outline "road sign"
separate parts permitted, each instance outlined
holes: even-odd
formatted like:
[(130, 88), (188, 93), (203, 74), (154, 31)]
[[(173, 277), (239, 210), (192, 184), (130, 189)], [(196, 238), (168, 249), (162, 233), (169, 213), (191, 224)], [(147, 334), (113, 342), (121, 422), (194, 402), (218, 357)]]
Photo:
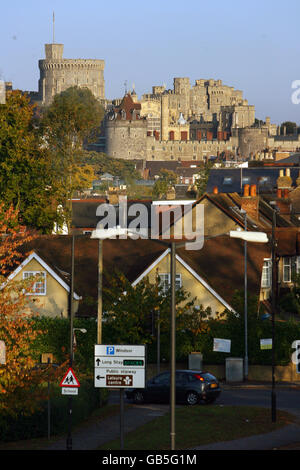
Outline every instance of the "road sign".
[(61, 379), (60, 386), (63, 387), (67, 387), (76, 388), (80, 387), (80, 384), (77, 378), (76, 377), (74, 372), (72, 368), (69, 368), (62, 380)]
[(95, 345), (95, 360), (94, 365), (95, 367), (94, 382), (95, 387), (106, 388), (145, 388), (145, 370), (146, 362), (145, 345)]
[(62, 387), (62, 395), (78, 395), (78, 387), (74, 388), (76, 387)]

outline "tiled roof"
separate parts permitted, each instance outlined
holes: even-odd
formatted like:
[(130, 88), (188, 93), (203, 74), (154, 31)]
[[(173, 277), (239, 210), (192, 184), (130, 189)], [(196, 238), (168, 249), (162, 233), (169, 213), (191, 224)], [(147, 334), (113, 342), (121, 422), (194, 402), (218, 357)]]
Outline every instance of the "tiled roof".
[[(183, 248), (177, 248), (178, 255), (222, 297), (229, 305), (236, 289), (243, 289), (244, 277), (244, 246), (243, 241), (226, 237), (218, 237), (210, 240), (206, 240), (201, 250), (187, 250)], [(103, 259), (104, 285), (108, 284), (110, 278), (116, 270), (123, 273), (131, 283), (136, 280), (168, 247), (158, 243), (154, 240), (122, 240), (103, 240)], [(98, 241), (83, 236), (75, 237), (75, 252), (74, 291), (84, 299), (88, 298), (97, 300), (98, 260)], [(71, 270), (71, 236), (42, 236), (35, 240), (25, 247), (26, 252), (30, 249), (35, 250), (44, 261), (51, 266), (69, 282)], [(255, 294), (259, 293), (263, 259), (270, 256), (270, 247), (260, 244), (248, 243), (248, 282), (249, 292)], [(91, 309), (83, 300), (79, 308), (79, 315), (95, 315), (95, 308)]]

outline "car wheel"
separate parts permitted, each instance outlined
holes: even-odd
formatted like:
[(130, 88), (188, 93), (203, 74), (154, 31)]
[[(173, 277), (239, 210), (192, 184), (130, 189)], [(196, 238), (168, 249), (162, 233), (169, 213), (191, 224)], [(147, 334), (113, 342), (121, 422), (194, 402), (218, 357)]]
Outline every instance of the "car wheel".
[(192, 391), (191, 391), (187, 393), (186, 397), (186, 401), (187, 405), (193, 406), (194, 405), (198, 404), (199, 400), (199, 397), (197, 393)]
[(133, 395), (133, 397), (134, 403), (139, 404), (145, 403), (143, 402), (145, 401), (144, 394), (140, 391), (135, 391)]

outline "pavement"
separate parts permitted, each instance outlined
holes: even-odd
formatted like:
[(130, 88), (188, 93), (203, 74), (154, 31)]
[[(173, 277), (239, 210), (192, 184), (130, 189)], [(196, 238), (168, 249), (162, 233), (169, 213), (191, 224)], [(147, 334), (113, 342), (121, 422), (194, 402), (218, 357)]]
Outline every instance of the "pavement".
[[(295, 423), (288, 425), (270, 433), (252, 436), (244, 438), (195, 447), (191, 450), (291, 450), (300, 450), (300, 414), (295, 418)], [(120, 439), (120, 415), (115, 415), (84, 428), (76, 432), (72, 432), (72, 450), (79, 450), (83, 451), (96, 450), (102, 445), (115, 439)], [(157, 404), (145, 404), (132, 407), (125, 407), (124, 414), (123, 429), (126, 442), (126, 434), (159, 416), (163, 415), (169, 411), (169, 405)], [(256, 389), (265, 388), (271, 389), (271, 384), (265, 382), (261, 383), (248, 382), (248, 383), (221, 384), (224, 390), (232, 388), (252, 388)], [(49, 445), (45, 450), (49, 451), (66, 450), (66, 437)], [(290, 383), (276, 384), (276, 390), (283, 387), (298, 390), (300, 390), (300, 384)], [(115, 391), (111, 393), (110, 400), (111, 403), (119, 403), (119, 393)]]

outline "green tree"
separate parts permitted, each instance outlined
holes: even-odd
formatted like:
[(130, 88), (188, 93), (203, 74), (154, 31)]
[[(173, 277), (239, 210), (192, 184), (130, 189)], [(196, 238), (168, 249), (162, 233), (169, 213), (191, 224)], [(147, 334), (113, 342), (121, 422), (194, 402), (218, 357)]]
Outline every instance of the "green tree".
[(286, 129), (286, 134), (291, 135), (291, 134), (295, 134), (295, 132), (298, 128), (296, 122), (286, 121), (281, 124), (280, 129), (281, 134), (283, 134), (284, 126)]
[[(76, 87), (71, 87), (55, 96), (51, 104), (46, 108), (42, 110), (41, 119), (39, 123), (39, 129), (49, 153), (51, 167), (56, 175), (56, 179), (54, 184), (58, 202), (62, 208), (63, 217), (69, 229), (71, 221), (71, 205), (70, 201), (74, 191), (83, 189), (81, 188), (87, 174), (91, 172), (91, 166), (86, 167), (86, 163), (83, 158), (84, 152), (84, 145), (93, 142), (97, 137), (104, 114), (103, 108), (93, 95), (89, 89)], [(85, 178), (77, 178), (81, 174)], [(90, 184), (90, 177), (87, 184)]]
[[(143, 279), (134, 287), (122, 273), (116, 273), (109, 276), (109, 286), (104, 289), (104, 306), (106, 325), (110, 335), (110, 342), (113, 338), (115, 342), (134, 344), (151, 344), (154, 340), (154, 332), (157, 328), (159, 322), (161, 334), (169, 337), (170, 325), (170, 320), (171, 290), (164, 291), (158, 274), (156, 278), (155, 283), (151, 283), (148, 278)], [(193, 339), (202, 332), (207, 331), (208, 325), (207, 321), (210, 315), (210, 309), (206, 309), (195, 307), (196, 299), (190, 298), (190, 294), (184, 288), (176, 289), (176, 327), (179, 332), (185, 331), (189, 338), (190, 349), (193, 349)]]
[(207, 184), (211, 168), (212, 168), (214, 163), (210, 161), (208, 161), (207, 163), (206, 161), (204, 168), (201, 169), (198, 174), (198, 178), (196, 178), (195, 183), (197, 189), (197, 193), (198, 197), (201, 197), (206, 191)]
[(45, 232), (50, 232), (57, 217), (53, 189), (51, 183), (53, 177), (47, 156), (47, 152), (33, 124), (34, 112), (34, 106), (30, 104), (28, 97), (18, 91), (14, 91), (7, 96), (6, 104), (0, 104), (0, 197), (7, 207), (13, 205), (18, 211), (19, 217), (23, 224)]
[(168, 190), (172, 188), (176, 183), (178, 178), (176, 173), (170, 170), (165, 169), (161, 169), (159, 173), (159, 176), (154, 185), (152, 193), (153, 197), (157, 198), (161, 198), (165, 197)]

